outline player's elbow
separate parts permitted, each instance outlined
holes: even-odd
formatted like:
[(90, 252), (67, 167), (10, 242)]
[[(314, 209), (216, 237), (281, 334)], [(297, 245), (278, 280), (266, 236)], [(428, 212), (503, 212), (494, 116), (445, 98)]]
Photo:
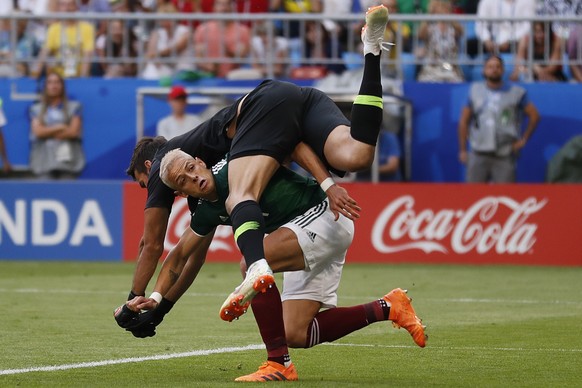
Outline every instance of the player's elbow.
[(154, 256), (159, 258), (162, 254), (164, 249), (163, 242), (153, 241), (144, 240), (143, 251), (147, 252), (148, 255)]

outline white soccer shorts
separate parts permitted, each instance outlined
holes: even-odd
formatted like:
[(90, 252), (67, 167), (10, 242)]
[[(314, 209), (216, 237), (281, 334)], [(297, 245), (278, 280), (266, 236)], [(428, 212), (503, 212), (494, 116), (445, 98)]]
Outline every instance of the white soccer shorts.
[(337, 306), (337, 293), (347, 250), (353, 240), (354, 232), (354, 225), (352, 221), (341, 215), (336, 222), (327, 199), (310, 209), (283, 226), (291, 230), (296, 234), (300, 246), (303, 252), (305, 261), (305, 269), (301, 271), (284, 272), (282, 300), (311, 300), (321, 302), (324, 308), (332, 308)]

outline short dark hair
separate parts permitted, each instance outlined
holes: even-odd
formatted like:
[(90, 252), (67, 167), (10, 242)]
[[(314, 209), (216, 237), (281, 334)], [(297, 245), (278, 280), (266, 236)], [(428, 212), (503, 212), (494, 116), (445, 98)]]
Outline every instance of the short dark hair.
[(126, 174), (136, 180), (135, 173), (137, 172), (146, 173), (145, 161), (148, 160), (152, 161), (159, 148), (164, 145), (167, 141), (163, 136), (159, 136), (155, 137), (144, 137), (138, 141), (134, 149), (129, 166), (126, 171)]
[(503, 58), (499, 55), (495, 54), (490, 54), (485, 60), (484, 64), (486, 64), (491, 60), (496, 58), (504, 69), (504, 62)]

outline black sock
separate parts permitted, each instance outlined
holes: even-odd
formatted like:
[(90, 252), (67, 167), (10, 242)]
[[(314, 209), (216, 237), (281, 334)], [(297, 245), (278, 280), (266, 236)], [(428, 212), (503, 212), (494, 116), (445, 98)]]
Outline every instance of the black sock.
[(260, 259), (264, 258), (264, 249), (263, 244), (264, 232), (264, 218), (260, 207), (256, 201), (248, 200), (240, 203), (235, 206), (231, 213), (231, 218), (235, 240), (239, 248), (245, 259), (247, 266), (249, 266)]
[(365, 56), (364, 71), (359, 93), (354, 102), (351, 113), (351, 126), (350, 133), (353, 138), (364, 143), (375, 146), (377, 142), (383, 115), (382, 91), (380, 67), (380, 56), (375, 56), (370, 53)]

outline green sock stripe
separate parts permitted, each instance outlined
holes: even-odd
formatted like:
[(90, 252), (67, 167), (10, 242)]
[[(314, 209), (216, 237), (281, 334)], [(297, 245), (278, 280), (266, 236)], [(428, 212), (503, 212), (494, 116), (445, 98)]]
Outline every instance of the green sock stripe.
[(383, 109), (383, 102), (382, 97), (375, 96), (369, 95), (359, 95), (354, 99), (354, 104), (358, 104), (365, 105), (375, 106), (381, 109)]
[(234, 237), (235, 241), (237, 241), (240, 236), (241, 235), (246, 232), (250, 230), (255, 230), (259, 229), (260, 225), (259, 222), (255, 221), (249, 221), (244, 223), (235, 230)]

